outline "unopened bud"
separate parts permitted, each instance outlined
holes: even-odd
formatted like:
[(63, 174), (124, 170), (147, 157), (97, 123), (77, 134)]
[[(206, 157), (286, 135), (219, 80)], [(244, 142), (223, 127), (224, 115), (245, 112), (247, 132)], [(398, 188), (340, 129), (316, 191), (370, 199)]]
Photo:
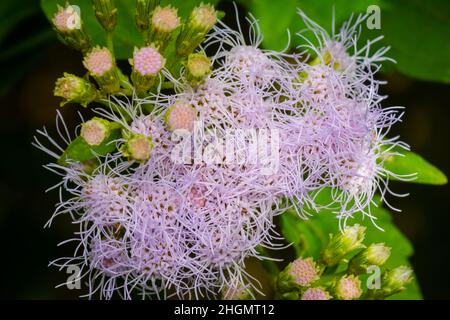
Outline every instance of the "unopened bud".
[(334, 289), (335, 295), (337, 299), (344, 300), (353, 300), (358, 299), (362, 296), (361, 282), (358, 277), (353, 275), (345, 276), (339, 279)]
[(366, 249), (359, 253), (353, 258), (351, 260), (349, 264), (349, 271), (354, 274), (358, 274), (367, 272), (367, 268), (373, 265), (382, 266), (386, 262), (390, 255), (391, 248), (382, 243), (368, 245)]
[(95, 117), (90, 120), (82, 124), (81, 131), (80, 135), (88, 145), (93, 146), (97, 146), (101, 144), (110, 134), (110, 123), (106, 119)]
[(55, 84), (54, 95), (61, 97), (65, 100), (61, 103), (61, 107), (67, 103), (78, 103), (86, 107), (90, 103), (94, 101), (97, 97), (97, 91), (94, 86), (88, 81), (84, 79), (68, 73), (64, 73), (64, 77), (58, 79)]
[(86, 68), (89, 72), (91, 76), (93, 76), (99, 85), (105, 92), (109, 93), (113, 93), (117, 92), (120, 88), (120, 80), (118, 71), (116, 66), (115, 61), (110, 51), (106, 48), (97, 46), (87, 53), (84, 58), (83, 63)]
[(58, 11), (54, 16), (52, 20), (54, 26), (56, 30), (61, 36), (68, 45), (80, 51), (85, 52), (89, 49), (90, 45), (90, 40), (87, 34), (84, 29), (80, 14), (80, 10), (78, 6), (71, 5), (67, 4), (64, 8), (58, 5)]
[(148, 35), (146, 42), (148, 43), (152, 43), (158, 47), (159, 47), (160, 52), (163, 52), (167, 46), (175, 30), (179, 27), (180, 23), (180, 18), (178, 17), (177, 10), (169, 5), (170, 6), (163, 7), (157, 6), (153, 12), (151, 20), (151, 30)]
[(330, 236), (330, 240), (322, 254), (322, 259), (325, 264), (330, 265), (334, 265), (339, 263), (346, 255), (352, 251), (357, 249), (364, 248), (363, 241), (365, 236), (365, 232), (366, 228), (356, 224), (353, 226), (347, 227), (340, 233)]
[(319, 279), (320, 269), (313, 260), (312, 258), (298, 258), (289, 264), (278, 276), (277, 282), (276, 284), (278, 293), (296, 291), (300, 288), (309, 286)]
[(187, 22), (183, 26), (180, 34), (177, 39), (177, 54), (180, 56), (186, 56), (193, 52), (204, 39), (206, 34), (212, 29), (217, 20), (217, 12), (212, 5), (206, 4), (201, 4), (194, 8), (189, 17)]
[(369, 297), (377, 299), (383, 299), (387, 297), (405, 290), (405, 286), (411, 282), (413, 278), (412, 275), (413, 271), (410, 267), (406, 266), (400, 266), (391, 270), (387, 270), (383, 275), (380, 288), (369, 291)]
[(145, 136), (141, 134), (132, 134), (128, 133), (129, 136), (126, 142), (122, 147), (121, 150), (124, 155), (129, 158), (138, 161), (145, 161), (150, 159), (151, 153), (154, 146), (152, 142), (152, 138), (149, 136)]
[(309, 288), (305, 291), (301, 297), (301, 300), (329, 300), (331, 299), (331, 295), (325, 290), (319, 287), (315, 288)]
[(192, 86), (197, 86), (203, 83), (205, 78), (210, 74), (212, 69), (212, 65), (211, 61), (205, 54), (201, 53), (195, 53), (189, 55), (186, 64), (186, 81)]
[(314, 262), (312, 258), (308, 258), (304, 259), (300, 258), (293, 261), (288, 268), (288, 273), (291, 277), (294, 282), (295, 283), (300, 286), (305, 286), (309, 285), (315, 281), (319, 278), (318, 274), (319, 270)]
[(165, 120), (170, 130), (173, 131), (183, 129), (192, 132), (194, 125), (195, 120), (196, 122), (197, 116), (197, 112), (195, 108), (189, 104), (182, 101), (178, 101), (168, 109), (165, 116)]
[(133, 59), (129, 61), (133, 66), (133, 71), (131, 77), (134, 85), (138, 93), (144, 93), (150, 89), (154, 85), (156, 77), (163, 67), (164, 67), (165, 61), (164, 57), (160, 54), (156, 48), (151, 46), (145, 47), (139, 49), (135, 48), (134, 50)]
[(115, 5), (114, 0), (93, 0), (94, 9), (97, 19), (105, 30), (109, 32), (113, 31), (117, 23), (117, 15), (118, 11)]
[(159, 5), (160, 1), (161, 0), (137, 0), (136, 5), (136, 25), (138, 29), (142, 32), (149, 29), (149, 18), (154, 9)]

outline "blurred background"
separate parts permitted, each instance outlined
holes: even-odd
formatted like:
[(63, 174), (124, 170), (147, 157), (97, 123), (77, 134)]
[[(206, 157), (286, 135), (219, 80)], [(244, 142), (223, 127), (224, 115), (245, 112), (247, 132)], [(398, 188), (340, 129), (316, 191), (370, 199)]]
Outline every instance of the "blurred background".
[[(44, 193), (45, 189), (57, 183), (59, 178), (41, 167), (52, 159), (31, 146), (35, 131), (45, 125), (51, 133), (55, 133), (54, 123), (57, 108), (61, 111), (70, 128), (74, 128), (78, 120), (76, 113), (82, 108), (73, 104), (59, 109), (59, 99), (53, 97), (54, 82), (64, 71), (80, 75), (84, 73), (80, 55), (59, 42), (44, 13), (39, 0), (1, 0), (0, 7), (0, 102), (1, 114), (0, 134), (2, 138), (0, 174), (0, 245), (2, 252), (0, 271), (0, 299), (59, 299), (74, 298), (79, 294), (76, 290), (54, 289), (55, 285), (67, 279), (67, 274), (48, 267), (48, 262), (57, 257), (71, 255), (70, 248), (56, 247), (57, 243), (66, 239), (73, 231), (68, 219), (58, 218), (51, 229), (42, 229), (53, 211), (59, 192)], [(446, 0), (381, 1), (351, 0), (340, 1), (264, 0), (242, 0), (237, 2), (241, 16), (251, 11), (261, 22), (261, 28), (266, 37), (263, 43), (266, 48), (281, 49), (287, 42), (287, 29), (294, 33), (302, 28), (294, 9), (299, 6), (320, 23), (329, 26), (334, 10), (337, 26), (352, 12), (363, 12), (373, 3), (381, 8), (381, 30), (363, 30), (362, 37), (375, 37), (380, 34), (386, 35), (381, 44), (392, 46), (389, 56), (397, 60), (397, 65), (391, 64), (384, 66), (380, 77), (390, 83), (381, 90), (390, 97), (384, 102), (384, 106), (401, 105), (406, 107), (405, 121), (395, 127), (393, 134), (398, 134), (419, 153), (449, 176), (450, 98), (450, 6)], [(450, 187), (392, 183), (393, 191), (411, 194), (406, 198), (391, 198), (393, 204), (404, 211), (393, 215), (397, 225), (411, 241), (416, 249), (411, 260), (425, 299), (450, 299), (450, 235)], [(225, 14), (224, 23), (236, 25), (234, 9), (231, 1), (214, 1)], [(56, 10), (56, 4), (66, 1), (42, 0), (47, 15)], [(191, 0), (163, 1), (188, 8), (201, 1)], [(126, 6), (134, 8), (134, 1), (120, 0)], [(91, 1), (72, 1), (85, 4)]]

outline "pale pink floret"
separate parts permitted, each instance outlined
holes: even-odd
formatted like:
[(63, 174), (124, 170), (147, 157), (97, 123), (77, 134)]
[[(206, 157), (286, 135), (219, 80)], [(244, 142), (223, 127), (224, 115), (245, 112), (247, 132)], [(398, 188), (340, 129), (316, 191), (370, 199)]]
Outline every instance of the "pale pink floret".
[(95, 47), (92, 51), (88, 53), (84, 60), (84, 64), (87, 69), (95, 76), (101, 76), (112, 69), (114, 65), (113, 59), (111, 54), (109, 50), (106, 48)]
[(164, 64), (164, 59), (158, 51), (158, 50), (152, 47), (145, 47), (140, 49), (136, 49), (134, 52), (133, 61), (134, 69), (142, 75), (144, 76), (148, 75), (152, 76), (157, 74), (163, 68)]
[(293, 278), (296, 284), (302, 286), (306, 286), (318, 279), (318, 274), (316, 266), (314, 262), (311, 258), (303, 259), (299, 258), (292, 262), (290, 269), (290, 274)]
[(308, 288), (303, 294), (301, 298), (301, 300), (330, 300), (331, 297), (330, 296), (326, 291), (320, 288)]
[(81, 29), (81, 21), (80, 17), (78, 13), (75, 9), (76, 8), (70, 5), (64, 8), (59, 6), (58, 11), (53, 18), (53, 23), (58, 30), (63, 32), (72, 30)]
[(197, 111), (189, 104), (185, 102), (179, 101), (174, 104), (174, 105), (170, 107), (166, 116), (166, 120), (170, 130), (177, 130), (182, 129), (192, 131), (194, 126), (194, 122), (196, 121), (197, 117)]

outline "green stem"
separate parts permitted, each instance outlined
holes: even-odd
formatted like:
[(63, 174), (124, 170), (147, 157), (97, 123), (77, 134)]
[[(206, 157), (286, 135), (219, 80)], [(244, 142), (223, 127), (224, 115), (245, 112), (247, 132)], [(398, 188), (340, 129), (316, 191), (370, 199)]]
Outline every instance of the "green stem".
[(113, 57), (115, 56), (114, 53), (113, 35), (113, 32), (109, 32), (108, 31), (106, 40), (107, 42), (107, 46)]

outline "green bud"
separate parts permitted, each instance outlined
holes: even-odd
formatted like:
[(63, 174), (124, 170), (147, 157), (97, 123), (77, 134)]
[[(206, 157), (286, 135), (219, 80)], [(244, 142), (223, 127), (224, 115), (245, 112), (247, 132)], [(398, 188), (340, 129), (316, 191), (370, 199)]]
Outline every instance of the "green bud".
[(142, 32), (146, 30), (148, 30), (149, 26), (150, 18), (151, 14), (158, 4), (159, 6), (160, 0), (137, 0), (136, 3), (136, 12), (135, 16), (136, 20), (136, 25), (138, 29)]
[(141, 134), (138, 134), (127, 132), (123, 136), (127, 137), (126, 142), (120, 149), (124, 156), (134, 160), (142, 162), (150, 159), (152, 149), (153, 149), (154, 145), (150, 136), (145, 136)]
[(65, 100), (61, 103), (61, 107), (62, 106), (68, 103), (79, 103), (85, 107), (96, 99), (98, 95), (97, 91), (93, 84), (88, 81), (84, 79), (68, 73), (64, 73), (64, 77), (58, 78), (55, 85), (54, 94), (56, 96), (61, 97)]
[(384, 243), (370, 244), (366, 249), (356, 255), (356, 256), (352, 258), (349, 264), (349, 271), (354, 274), (359, 274), (367, 272), (367, 268), (373, 265), (382, 266), (386, 262), (390, 255), (391, 248), (386, 246)]
[(64, 8), (58, 5), (58, 11), (54, 16), (52, 20), (55, 29), (61, 37), (67, 44), (75, 49), (80, 51), (85, 52), (90, 48), (90, 41), (89, 37), (85, 31), (84, 28), (83, 22), (80, 15), (80, 10), (78, 6), (71, 5), (67, 4)]
[(322, 254), (322, 259), (325, 264), (330, 265), (335, 265), (339, 263), (347, 254), (356, 249), (364, 248), (363, 241), (365, 236), (365, 232), (366, 228), (356, 224), (350, 227), (346, 227), (342, 232), (334, 235), (330, 235), (330, 240)]
[(380, 288), (369, 291), (369, 297), (376, 299), (383, 299), (387, 297), (405, 290), (405, 286), (411, 282), (413, 278), (412, 275), (413, 271), (410, 267), (406, 266), (400, 266), (391, 270), (387, 270), (383, 275)]
[(97, 146), (101, 144), (109, 135), (111, 131), (110, 126), (110, 122), (104, 119), (97, 117), (95, 117), (90, 120), (86, 122), (81, 125), (81, 131), (80, 135), (89, 146)]
[(151, 19), (151, 29), (146, 38), (146, 44), (153, 44), (159, 48), (160, 52), (164, 52), (164, 51), (168, 44), (171, 39), (174, 32), (180, 25), (180, 19), (178, 16), (177, 9), (170, 6), (162, 7), (159, 6), (154, 9)]
[(212, 64), (210, 59), (203, 53), (194, 53), (189, 55), (186, 64), (186, 81), (192, 86), (197, 86), (203, 83), (205, 78), (211, 73), (212, 69)]
[(106, 31), (111, 32), (113, 31), (117, 24), (117, 15), (118, 11), (115, 5), (114, 0), (92, 0), (93, 2), (95, 14), (99, 22)]
[(212, 5), (206, 4), (201, 4), (194, 8), (189, 17), (187, 22), (183, 25), (180, 33), (177, 39), (177, 44), (176, 48), (178, 56), (187, 56), (195, 50), (204, 39), (206, 34), (212, 29), (217, 20), (217, 12)]
[(307, 258), (299, 258), (290, 263), (283, 271), (279, 273), (276, 284), (277, 292), (286, 292), (295, 291), (300, 289), (304, 287), (308, 287), (315, 282), (320, 278), (321, 269), (314, 261), (311, 257)]

